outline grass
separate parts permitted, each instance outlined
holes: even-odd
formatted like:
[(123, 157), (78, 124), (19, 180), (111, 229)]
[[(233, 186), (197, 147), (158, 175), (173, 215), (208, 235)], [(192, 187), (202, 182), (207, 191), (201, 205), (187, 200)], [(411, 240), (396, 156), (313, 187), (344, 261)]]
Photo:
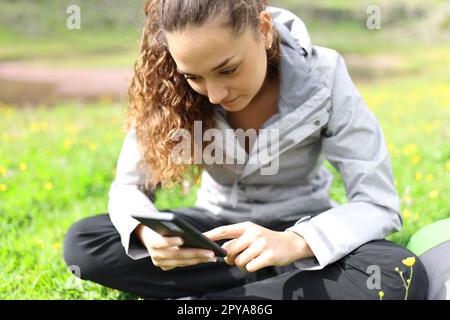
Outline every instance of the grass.
[[(22, 61), (36, 65), (56, 67), (88, 67), (92, 68), (109, 67), (130, 67), (130, 61), (134, 61), (138, 54), (139, 43), (143, 19), (140, 7), (142, 3), (136, 0), (131, 5), (115, 0), (110, 0), (110, 5), (106, 7), (104, 2), (94, 2), (85, 0), (63, 1), (44, 0), (43, 5), (21, 0), (19, 5), (15, 2), (5, 2), (0, 4), (0, 61)], [(391, 27), (388, 33), (381, 30), (368, 30), (366, 26), (367, 15), (366, 11), (367, 5), (378, 5), (384, 10), (391, 7), (418, 7), (424, 10), (428, 10), (446, 2), (442, 0), (434, 0), (424, 3), (418, 0), (396, 0), (394, 4), (387, 0), (367, 1), (363, 2), (330, 0), (315, 1), (273, 0), (272, 5), (288, 8), (303, 18), (309, 29), (314, 35), (314, 44), (328, 46), (340, 51), (366, 54), (376, 52), (381, 52), (394, 43), (396, 48), (410, 49), (409, 37), (402, 37), (403, 28), (393, 33)], [(65, 8), (72, 4), (80, 5), (82, 21), (81, 30), (70, 30), (65, 27), (66, 17)], [(352, 12), (351, 18), (342, 19), (339, 15), (333, 20), (327, 15), (321, 18), (320, 11), (313, 17), (306, 9), (321, 9), (327, 12)], [(411, 31), (421, 28), (415, 19), (409, 26), (403, 17), (398, 22)], [(48, 11), (59, 13), (49, 16)], [(95, 14), (100, 11), (106, 13), (102, 15)], [(351, 33), (351, 41), (347, 40)]]
[[(121, 126), (124, 109), (123, 105), (102, 104), (85, 106), (69, 103), (50, 110), (44, 107), (31, 110), (20, 110), (5, 106), (0, 107), (0, 142), (0, 241), (2, 245), (0, 251), (0, 262), (2, 266), (2, 283), (0, 287), (0, 299), (101, 299), (108, 298), (115, 299), (126, 296), (116, 291), (106, 289), (90, 283), (77, 284), (71, 282), (63, 264), (61, 246), (64, 233), (73, 222), (87, 216), (107, 212), (107, 192), (115, 173), (115, 165), (123, 137)], [(193, 197), (182, 197), (179, 191), (171, 190), (158, 197), (157, 206), (161, 208), (171, 205), (179, 206), (191, 204)]]
[[(122, 1), (118, 0), (103, 0), (99, 1), (79, 0), (42, 0), (38, 2), (22, 0), (15, 1), (1, 1), (0, 6), (0, 61), (25, 61), (53, 67), (128, 67), (137, 55), (144, 14), (142, 8), (143, 2), (139, 0)], [(80, 29), (71, 30), (67, 28), (66, 23), (70, 16), (66, 11), (70, 5), (77, 5), (80, 10)]]
[(4, 61), (20, 61), (36, 65), (57, 67), (87, 67), (91, 68), (112, 67), (129, 67), (131, 62), (138, 56), (138, 39), (140, 39), (140, 32), (134, 29), (114, 30), (101, 30), (93, 32), (92, 30), (63, 30), (58, 35), (50, 36), (29, 36), (9, 31), (10, 30), (0, 28), (0, 59)]
[[(107, 212), (107, 192), (114, 175), (114, 168), (124, 135), (121, 129), (125, 106), (118, 104), (112, 106), (107, 103), (84, 106), (68, 102), (50, 110), (44, 107), (27, 110), (21, 110), (6, 106), (0, 107), (0, 210), (1, 214), (0, 227), (2, 282), (0, 289), (0, 299), (123, 299), (131, 296), (88, 282), (79, 283), (67, 272), (62, 258), (61, 245), (64, 233), (71, 224), (84, 217)], [(448, 142), (450, 135), (450, 88), (445, 79), (445, 73), (439, 66), (448, 64), (449, 48), (434, 49), (433, 54), (422, 52), (409, 62), (410, 69), (415, 69), (419, 65), (430, 65), (414, 77), (385, 80), (373, 83), (362, 83), (358, 86), (367, 102), (382, 124), (391, 154), (397, 187), (402, 200), (402, 210), (405, 221), (403, 230), (389, 237), (395, 242), (405, 245), (412, 234), (421, 227), (434, 221), (450, 216), (446, 196), (449, 192), (450, 160), (450, 149)], [(158, 208), (192, 205), (195, 198), (195, 188), (188, 197), (182, 196), (180, 190), (165, 191), (159, 195), (157, 203)], [(336, 179), (331, 190), (332, 197), (342, 202), (346, 198), (340, 177), (334, 172)]]

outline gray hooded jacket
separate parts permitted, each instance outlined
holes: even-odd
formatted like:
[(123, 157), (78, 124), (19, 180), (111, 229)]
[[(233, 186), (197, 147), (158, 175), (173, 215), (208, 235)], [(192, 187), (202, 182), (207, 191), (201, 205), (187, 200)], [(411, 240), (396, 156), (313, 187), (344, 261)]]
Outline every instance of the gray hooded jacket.
[[(257, 140), (248, 154), (234, 140), (223, 142), (225, 153), (235, 155), (228, 149), (237, 150), (236, 160), (243, 154), (245, 158), (238, 164), (213, 164), (205, 166), (195, 207), (224, 217), (231, 223), (251, 221), (261, 225), (271, 225), (275, 222), (296, 221), (288, 230), (296, 232), (306, 240), (316, 257), (297, 261), (295, 265), (302, 270), (318, 270), (338, 260), (366, 242), (377, 239), (382, 239), (401, 228), (402, 220), (388, 152), (381, 128), (373, 113), (369, 110), (352, 82), (343, 59), (336, 51), (312, 45), (305, 25), (296, 15), (284, 9), (268, 7), (282, 40), (281, 53), (281, 86), (277, 113), (270, 118), (262, 125), (262, 129), (272, 129), (278, 132), (276, 141), (268, 137), (264, 145), (277, 145), (276, 152), (267, 154), (264, 161), (254, 161), (262, 151)], [(141, 190), (144, 183), (145, 173), (136, 166), (142, 158), (138, 149), (135, 131), (131, 129), (127, 134), (119, 156), (115, 180), (110, 187), (108, 207), (112, 221), (121, 236), (122, 243), (128, 255), (134, 259), (148, 257), (148, 253), (144, 246), (135, 241), (130, 241), (130, 236), (139, 222), (131, 217), (132, 212), (148, 213), (157, 212), (155, 206)], [(340, 205), (331, 200), (328, 193), (333, 177), (323, 164), (325, 158), (340, 172), (345, 186), (348, 202)], [(213, 105), (219, 131), (232, 130), (226, 120), (225, 109)], [(271, 167), (276, 162), (277, 174), (263, 174), (263, 169)]]

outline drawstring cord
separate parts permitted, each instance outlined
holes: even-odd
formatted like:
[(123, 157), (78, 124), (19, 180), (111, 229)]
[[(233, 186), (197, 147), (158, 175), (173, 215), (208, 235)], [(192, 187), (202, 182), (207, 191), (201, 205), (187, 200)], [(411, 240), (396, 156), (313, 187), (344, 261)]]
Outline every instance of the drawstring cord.
[(230, 196), (231, 205), (233, 208), (234, 210), (237, 206), (238, 196), (238, 187), (237, 182), (238, 184), (238, 178), (236, 178), (233, 185), (231, 189)]

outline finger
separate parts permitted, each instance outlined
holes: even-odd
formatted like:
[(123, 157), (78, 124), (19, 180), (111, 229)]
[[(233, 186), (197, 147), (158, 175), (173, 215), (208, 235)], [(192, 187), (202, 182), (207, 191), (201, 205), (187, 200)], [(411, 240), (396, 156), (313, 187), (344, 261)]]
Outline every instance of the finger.
[(187, 248), (171, 247), (170, 248), (155, 250), (151, 253), (153, 258), (159, 260), (172, 260), (193, 259), (197, 259), (212, 258), (216, 255), (213, 251), (207, 250), (203, 250)]
[(265, 267), (273, 265), (272, 261), (273, 259), (273, 253), (270, 251), (265, 250), (267, 251), (264, 251), (258, 256), (253, 259), (245, 266), (247, 271), (250, 272), (254, 272), (259, 270)]
[(160, 268), (164, 271), (168, 271), (177, 268), (175, 267), (162, 267)]
[(183, 239), (180, 237), (164, 237), (157, 235), (159, 236), (154, 236), (151, 241), (150, 247), (154, 249), (163, 249), (177, 246), (181, 246), (183, 243)]
[(228, 241), (227, 241), (224, 243), (223, 243), (221, 247), (226, 251), (229, 249), (230, 245), (236, 241), (237, 241), (237, 239), (233, 239)]
[(244, 251), (235, 258), (234, 261), (235, 264), (242, 269), (247, 269), (247, 264), (262, 253), (264, 248), (264, 244), (260, 241), (261, 242), (256, 242), (252, 244)]
[[(228, 254), (228, 249), (230, 245), (236, 241), (237, 241), (237, 239), (233, 239), (226, 242), (222, 245), (222, 247), (227, 253)], [(229, 259), (228, 255), (224, 258), (225, 263), (227, 263), (229, 265), (234, 265), (234, 260)]]
[(210, 259), (193, 259), (173, 260), (165, 260), (162, 262), (158, 262), (154, 265), (161, 268), (169, 268), (182, 267), (204, 263), (206, 263), (217, 262), (217, 258), (214, 258)]
[(231, 243), (226, 247), (227, 254), (227, 258), (234, 263), (235, 263), (235, 258), (249, 247), (252, 243), (249, 239), (245, 237), (245, 235), (237, 239)]
[(248, 222), (245, 222), (241, 223), (224, 226), (222, 226), (203, 233), (205, 236), (211, 240), (215, 241), (225, 239), (237, 238), (241, 236), (244, 232), (246, 228), (248, 228), (249, 224)]

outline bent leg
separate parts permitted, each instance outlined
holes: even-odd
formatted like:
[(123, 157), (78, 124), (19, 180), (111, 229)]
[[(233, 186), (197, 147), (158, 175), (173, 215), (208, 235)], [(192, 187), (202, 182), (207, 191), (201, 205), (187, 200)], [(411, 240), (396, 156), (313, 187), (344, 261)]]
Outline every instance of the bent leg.
[[(321, 270), (312, 271), (292, 270), (264, 280), (251, 283), (225, 291), (205, 294), (201, 299), (261, 299), (284, 300), (299, 299), (340, 300), (344, 299), (367, 300), (380, 300), (379, 292), (383, 291), (383, 299), (405, 299), (406, 291), (405, 285), (411, 274), (411, 268), (403, 264), (402, 260), (411, 257), (415, 257), (412, 277), (408, 291), (407, 299), (425, 299), (427, 294), (428, 282), (425, 268), (418, 258), (412, 252), (392, 242), (384, 240), (377, 240), (363, 245), (338, 261), (327, 266)], [(403, 280), (399, 272), (402, 272)]]
[[(76, 266), (80, 273), (80, 279), (89, 280), (108, 287), (140, 295), (149, 298), (159, 299), (168, 298), (177, 298), (187, 296), (199, 296), (207, 292), (227, 289), (245, 284), (248, 280), (248, 274), (235, 268), (228, 266), (222, 260), (215, 263), (201, 264), (194, 266), (178, 268), (166, 271), (154, 266), (150, 258), (134, 260), (127, 256), (121, 243), (119, 234), (113, 225), (108, 214), (104, 214), (84, 219), (72, 225), (65, 236), (63, 248), (64, 258), (68, 266)], [(205, 217), (205, 222), (197, 221), (190, 217), (183, 217), (203, 232), (208, 230), (214, 222)]]

